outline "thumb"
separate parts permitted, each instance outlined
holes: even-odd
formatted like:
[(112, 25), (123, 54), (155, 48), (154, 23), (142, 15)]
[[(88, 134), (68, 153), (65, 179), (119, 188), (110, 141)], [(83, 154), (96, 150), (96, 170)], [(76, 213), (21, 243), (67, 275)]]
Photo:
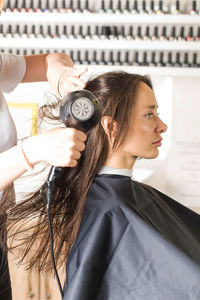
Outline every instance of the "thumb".
[(74, 71), (73, 72), (75, 76), (79, 76), (79, 77), (84, 74), (88, 71), (88, 68), (86, 67), (82, 68), (74, 68)]

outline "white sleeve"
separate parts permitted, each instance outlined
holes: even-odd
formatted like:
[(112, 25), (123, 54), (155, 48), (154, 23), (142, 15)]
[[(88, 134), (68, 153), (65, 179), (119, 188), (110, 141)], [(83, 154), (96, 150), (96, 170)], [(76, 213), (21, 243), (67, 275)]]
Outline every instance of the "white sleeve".
[(11, 54), (0, 53), (0, 90), (1, 90), (8, 93), (12, 91), (22, 80), (24, 76), (26, 68), (26, 64), (25, 59), (23, 56), (19, 56)]

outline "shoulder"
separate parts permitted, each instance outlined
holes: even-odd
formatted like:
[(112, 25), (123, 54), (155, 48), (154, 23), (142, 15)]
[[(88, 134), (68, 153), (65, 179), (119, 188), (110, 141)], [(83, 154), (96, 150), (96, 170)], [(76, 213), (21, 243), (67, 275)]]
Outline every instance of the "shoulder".
[(131, 188), (131, 179), (124, 176), (97, 176), (90, 188), (87, 198), (77, 238), (73, 250), (73, 254), (77, 249), (84, 248), (87, 244), (87, 248), (93, 247), (97, 249), (103, 245), (107, 248), (106, 244), (111, 246), (107, 247), (111, 250), (113, 248), (112, 244), (118, 244), (124, 234), (131, 223), (137, 221), (138, 217), (134, 211), (128, 207), (126, 202), (132, 197)]
[(145, 193), (147, 195), (152, 199), (156, 200), (164, 204), (166, 208), (167, 207), (170, 208), (174, 213), (184, 216), (188, 215), (192, 216), (196, 219), (200, 220), (200, 215), (193, 211), (189, 208), (185, 206), (179, 202), (172, 198), (168, 195), (162, 192), (151, 186), (149, 186), (145, 184), (137, 182), (135, 182), (134, 185), (134, 189), (141, 192), (141, 193)]
[(78, 236), (78, 240), (84, 241), (91, 239), (91, 236), (96, 236), (98, 232), (104, 241), (109, 241), (111, 232), (114, 233), (115, 238), (120, 237), (125, 229), (129, 224), (131, 219), (133, 218), (134, 212), (131, 212), (125, 203), (124, 198), (131, 197), (130, 190), (131, 186), (129, 187), (130, 183), (130, 179), (123, 176), (98, 176), (94, 181), (89, 191), (86, 201)]
[(103, 226), (107, 224), (106, 226), (112, 226), (113, 222), (118, 222), (119, 219), (121, 223), (122, 222), (126, 222), (128, 218), (127, 211), (127, 207), (125, 203), (125, 198), (131, 196), (129, 192), (130, 190), (129, 184), (129, 180), (125, 179), (126, 180), (122, 183), (123, 178), (108, 176), (110, 177), (98, 176), (95, 180), (91, 186), (87, 197), (82, 222), (83, 224), (91, 222), (91, 223), (95, 222), (99, 226)]
[(172, 198), (168, 195), (156, 189), (152, 188), (152, 189), (158, 196), (161, 199), (175, 211), (177, 210), (182, 211), (189, 214), (193, 215), (194, 217), (198, 217), (200, 220), (200, 215), (193, 211), (188, 207), (184, 205)]
[(94, 200), (97, 205), (98, 201), (101, 206), (102, 202), (102, 201), (107, 203), (108, 207), (110, 205), (114, 206), (119, 203), (122, 204), (125, 197), (130, 197), (131, 193), (131, 181), (132, 181), (130, 177), (118, 175), (101, 175), (96, 177), (90, 188), (87, 199), (88, 202), (92, 202), (93, 204)]
[(85, 215), (88, 222), (89, 216), (96, 221), (103, 218), (109, 220), (115, 220), (120, 219), (120, 221), (124, 220), (125, 222), (130, 217), (128, 212), (129, 208), (127, 207), (127, 203), (131, 200), (132, 196), (131, 183), (131, 179), (125, 176), (111, 175), (102, 175), (96, 177), (90, 188), (86, 201), (83, 218), (83, 220)]
[[(117, 189), (122, 178), (117, 177), (113, 178), (112, 176), (107, 177), (99, 176), (95, 180), (90, 189), (86, 202), (78, 234), (76, 240), (70, 253), (67, 266), (69, 274), (73, 273), (73, 266), (81, 265), (90, 265), (90, 267), (100, 261), (101, 267), (102, 269), (102, 258), (106, 267), (115, 251), (122, 240), (127, 239), (127, 231), (131, 223), (138, 218), (134, 212), (130, 212), (130, 209), (123, 203), (122, 195), (117, 193)], [(124, 179), (125, 184), (129, 185), (129, 179)]]
[(11, 92), (16, 86), (22, 80), (24, 76), (26, 67), (26, 63), (24, 57), (6, 53), (0, 53), (0, 89), (4, 92)]
[(0, 68), (2, 68), (4, 66), (8, 67), (8, 66), (12, 65), (10, 66), (17, 64), (24, 64), (24, 60), (25, 60), (23, 56), (11, 54), (9, 53), (1, 53), (0, 51)]

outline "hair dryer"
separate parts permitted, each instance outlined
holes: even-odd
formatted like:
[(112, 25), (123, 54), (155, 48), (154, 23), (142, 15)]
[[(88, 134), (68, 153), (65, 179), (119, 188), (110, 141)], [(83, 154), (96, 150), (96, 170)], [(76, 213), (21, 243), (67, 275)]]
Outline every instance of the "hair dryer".
[[(91, 92), (87, 90), (77, 90), (79, 91), (72, 92), (65, 96), (61, 103), (60, 108), (60, 117), (66, 127), (70, 127), (87, 132), (96, 126), (100, 119), (102, 110), (101, 106), (98, 100), (95, 95)], [(63, 168), (59, 167), (51, 167), (47, 181), (47, 185), (50, 181), (54, 186), (59, 177), (62, 172)]]

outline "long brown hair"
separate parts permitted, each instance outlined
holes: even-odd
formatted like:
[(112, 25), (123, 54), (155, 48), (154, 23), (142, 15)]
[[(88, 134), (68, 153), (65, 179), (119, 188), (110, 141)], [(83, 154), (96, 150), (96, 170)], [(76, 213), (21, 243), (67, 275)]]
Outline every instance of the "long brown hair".
[[(96, 175), (104, 164), (108, 153), (108, 144), (107, 137), (100, 123), (88, 133), (85, 150), (80, 159), (77, 166), (73, 168), (65, 168), (62, 176), (58, 183), (51, 208), (51, 215), (54, 239), (54, 248), (55, 260), (58, 267), (62, 266), (66, 261), (70, 250), (75, 240), (79, 227), (88, 191)], [(19, 203), (8, 212), (8, 218), (7, 222), (8, 228), (8, 236), (10, 236), (11, 247), (22, 246), (21, 261), (25, 258), (29, 268), (35, 266), (41, 270), (44, 269), (47, 271), (51, 270), (50, 245), (45, 203), (39, 191), (24, 201)], [(134, 105), (136, 100), (136, 94), (139, 84), (143, 82), (152, 88), (151, 80), (146, 76), (142, 76), (137, 74), (129, 74), (125, 72), (108, 72), (88, 81), (86, 89), (94, 93), (102, 105), (103, 109), (103, 115), (109, 116), (118, 123), (117, 132), (113, 148), (117, 149), (126, 137), (130, 122), (131, 114), (131, 109)], [(22, 240), (20, 236), (23, 232), (25, 235)], [(45, 184), (43, 187), (45, 193)], [(30, 227), (30, 219), (32, 222)]]

